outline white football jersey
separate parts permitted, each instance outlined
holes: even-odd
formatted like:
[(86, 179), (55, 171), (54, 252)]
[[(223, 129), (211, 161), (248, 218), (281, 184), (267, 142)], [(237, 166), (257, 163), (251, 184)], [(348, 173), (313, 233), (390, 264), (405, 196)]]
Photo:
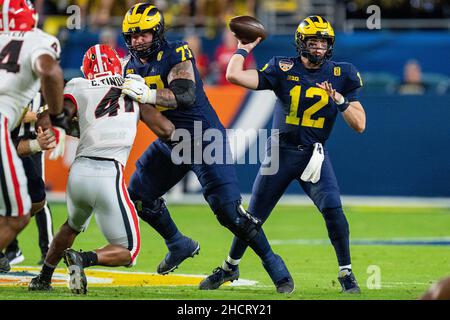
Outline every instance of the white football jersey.
[(121, 90), (124, 80), (121, 76), (106, 76), (90, 80), (82, 78), (75, 78), (67, 83), (64, 92), (65, 98), (72, 100), (77, 107), (78, 111), (78, 118), (80, 130), (80, 139), (76, 154), (76, 157), (82, 156), (115, 159), (125, 166), (136, 134), (138, 121), (140, 116), (138, 103), (121, 94)]
[(40, 80), (35, 72), (35, 64), (38, 57), (44, 54), (52, 56), (55, 60), (59, 60), (60, 56), (60, 44), (58, 39), (36, 28), (31, 31), (23, 32), (0, 32), (0, 112), (8, 118), (10, 125), (9, 127), (11, 131), (19, 124), (25, 108), (29, 102), (33, 99), (40, 89)]

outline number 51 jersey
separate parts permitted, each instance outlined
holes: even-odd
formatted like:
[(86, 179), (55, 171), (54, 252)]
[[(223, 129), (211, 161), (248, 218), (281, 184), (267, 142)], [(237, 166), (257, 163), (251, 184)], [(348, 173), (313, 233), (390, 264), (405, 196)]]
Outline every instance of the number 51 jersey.
[(76, 154), (76, 157), (84, 156), (89, 157), (96, 157), (116, 160), (125, 166), (136, 134), (139, 117), (139, 105), (128, 97), (121, 94), (121, 88), (124, 81), (122, 76), (104, 76), (92, 80), (88, 80), (83, 78), (75, 78), (68, 82), (64, 90), (64, 97), (71, 100), (77, 108), (77, 114), (80, 130), (80, 139)]
[(12, 130), (20, 123), (22, 114), (25, 108), (38, 92), (40, 88), (40, 81), (35, 71), (35, 64), (38, 57), (44, 54), (52, 56), (55, 60), (59, 60), (60, 56), (60, 44), (58, 39), (36, 28), (31, 31), (23, 32), (0, 32), (0, 113), (4, 114), (8, 119), (10, 124), (9, 128)]

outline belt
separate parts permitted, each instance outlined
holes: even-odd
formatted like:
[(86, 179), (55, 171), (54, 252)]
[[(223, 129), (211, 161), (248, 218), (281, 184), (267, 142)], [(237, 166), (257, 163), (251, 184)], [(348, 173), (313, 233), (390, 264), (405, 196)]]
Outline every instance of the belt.
[(92, 160), (101, 161), (111, 161), (116, 162), (116, 160), (115, 159), (107, 158), (98, 157), (86, 156), (81, 156), (79, 157), (87, 158)]

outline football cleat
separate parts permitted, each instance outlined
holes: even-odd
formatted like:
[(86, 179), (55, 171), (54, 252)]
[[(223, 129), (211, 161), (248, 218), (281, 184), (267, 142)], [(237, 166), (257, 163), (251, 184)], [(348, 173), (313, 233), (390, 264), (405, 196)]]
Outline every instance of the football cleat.
[(0, 252), (0, 273), (5, 273), (9, 272), (11, 268), (9, 262), (8, 258)]
[(347, 269), (344, 269), (339, 272), (338, 280), (342, 287), (342, 289), (341, 293), (357, 294), (361, 293), (361, 292), (355, 277), (352, 271)]
[(237, 280), (239, 277), (239, 270), (237, 266), (234, 270), (225, 270), (221, 267), (218, 267), (213, 270), (213, 273), (201, 281), (199, 285), (199, 290), (214, 290), (218, 288), (226, 282), (231, 281), (231, 282)]
[(49, 291), (53, 290), (53, 287), (51, 285), (51, 281), (45, 280), (43, 278), (41, 274), (39, 274), (39, 275), (33, 278), (32, 279), (28, 286), (28, 290), (31, 291)]
[(79, 252), (69, 248), (65, 250), (63, 256), (64, 262), (69, 270), (70, 279), (69, 282), (69, 287), (74, 294), (87, 294), (87, 279), (85, 273), (84, 274), (83, 260)]
[(167, 253), (165, 257), (157, 267), (157, 273), (160, 274), (165, 275), (173, 271), (178, 268), (178, 267), (183, 261), (189, 257), (193, 257), (199, 253), (200, 248), (199, 243), (189, 238), (184, 236), (182, 243), (177, 250), (172, 250)]
[(5, 255), (8, 260), (10, 265), (13, 265), (18, 264), (24, 261), (25, 259), (25, 258), (20, 249), (18, 247), (16, 250), (8, 251), (5, 252)]
[(284, 262), (280, 256), (275, 254), (275, 258), (273, 261), (263, 262), (263, 266), (268, 273), (276, 287), (277, 293), (284, 293), (289, 294), (294, 292), (295, 286), (292, 278)]

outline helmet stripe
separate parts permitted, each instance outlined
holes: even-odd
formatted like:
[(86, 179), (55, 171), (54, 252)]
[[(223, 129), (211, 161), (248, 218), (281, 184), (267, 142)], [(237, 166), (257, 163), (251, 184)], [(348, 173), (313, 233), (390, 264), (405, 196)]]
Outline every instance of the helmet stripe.
[(95, 44), (95, 49), (97, 61), (97, 63), (99, 67), (99, 73), (104, 73), (103, 63), (102, 62), (100, 49), (100, 45), (98, 43), (96, 46)]
[(10, 0), (5, 0), (3, 6), (2, 10), (3, 18), (3, 29), (5, 32), (9, 32), (9, 21), (8, 17), (9, 9)]

